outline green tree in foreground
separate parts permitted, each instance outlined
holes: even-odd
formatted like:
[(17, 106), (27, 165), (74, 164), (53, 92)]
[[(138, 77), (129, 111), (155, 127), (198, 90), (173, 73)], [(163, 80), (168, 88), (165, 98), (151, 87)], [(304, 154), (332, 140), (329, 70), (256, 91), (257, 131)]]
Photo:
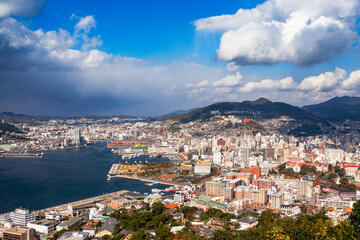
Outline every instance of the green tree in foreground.
[(355, 235), (356, 239), (360, 239), (360, 201), (357, 201), (353, 206), (353, 211), (351, 215), (349, 216), (349, 220), (354, 229), (354, 237)]

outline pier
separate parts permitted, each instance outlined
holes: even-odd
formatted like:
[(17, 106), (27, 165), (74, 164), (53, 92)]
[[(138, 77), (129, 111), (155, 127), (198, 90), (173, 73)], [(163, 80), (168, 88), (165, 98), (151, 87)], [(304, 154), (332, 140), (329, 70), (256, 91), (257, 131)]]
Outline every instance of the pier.
[(175, 186), (184, 186), (183, 184), (167, 182), (162, 182), (158, 180), (147, 179), (143, 178), (134, 177), (126, 175), (116, 175), (111, 177), (124, 178), (135, 180), (141, 181), (143, 182), (156, 183), (164, 185)]

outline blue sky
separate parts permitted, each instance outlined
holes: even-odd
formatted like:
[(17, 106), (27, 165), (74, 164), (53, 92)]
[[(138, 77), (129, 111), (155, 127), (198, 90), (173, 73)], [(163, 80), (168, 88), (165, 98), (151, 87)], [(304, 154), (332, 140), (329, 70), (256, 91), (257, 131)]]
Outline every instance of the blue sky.
[(264, 1), (248, 0), (209, 1), (201, 0), (195, 2), (190, 0), (180, 1), (156, 0), (158, 1), (118, 1), (110, 0), (100, 4), (98, 0), (52, 0), (45, 3), (41, 11), (38, 15), (30, 18), (18, 18), (29, 24), (29, 28), (33, 30), (42, 29), (49, 31), (60, 28), (72, 31), (76, 18), (70, 19), (73, 14), (79, 17), (93, 15), (98, 23), (96, 29), (93, 34), (100, 35), (103, 41), (103, 45), (98, 49), (115, 54), (127, 56), (165, 61), (185, 59), (202, 50), (202, 54), (206, 55), (206, 61), (210, 62), (218, 45), (219, 39), (215, 38), (205, 49), (201, 46), (196, 46), (196, 35), (193, 21), (210, 16), (225, 14), (234, 14), (241, 6), (245, 8), (252, 8)]
[(203, 1), (142, 1), (48, 0), (0, 0), (0, 110), (36, 115), (63, 115), (67, 116), (89, 114), (125, 114), (158, 115), (177, 110), (203, 106), (219, 101), (235, 101), (252, 100), (264, 96), (273, 101), (281, 101), (300, 106), (324, 101), (336, 96), (350, 95), (357, 96), (360, 89), (359, 52), (358, 48), (360, 7), (357, 0), (345, 0), (341, 2), (334, 0), (281, 0), (257, 1), (251, 0)]

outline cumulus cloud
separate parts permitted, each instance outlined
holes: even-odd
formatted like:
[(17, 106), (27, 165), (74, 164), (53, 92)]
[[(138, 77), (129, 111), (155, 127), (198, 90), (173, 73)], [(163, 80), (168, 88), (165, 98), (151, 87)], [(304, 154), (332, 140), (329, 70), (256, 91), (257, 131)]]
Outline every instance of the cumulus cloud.
[(346, 71), (342, 69), (338, 68), (336, 68), (334, 72), (329, 72), (321, 73), (320, 75), (316, 76), (312, 76), (308, 77), (303, 80), (302, 81), (299, 86), (299, 89), (305, 91), (316, 91), (314, 92), (328, 91), (333, 89), (338, 86), (340, 82), (344, 81), (346, 78)]
[[(195, 88), (186, 88), (191, 85), (202, 88), (208, 88), (214, 80), (220, 79), (228, 73), (225, 69), (206, 66), (200, 64), (181, 62), (173, 62), (165, 64), (153, 64), (145, 60), (116, 55), (95, 49), (87, 49), (82, 46), (87, 42), (78, 36), (76, 30), (72, 33), (62, 29), (54, 31), (45, 31), (41, 29), (32, 31), (15, 19), (8, 17), (0, 20), (0, 110), (18, 112), (30, 114), (61, 115), (98, 114), (160, 114), (179, 109), (196, 106), (198, 102), (186, 97), (187, 91), (195, 90)], [(86, 28), (95, 25), (82, 23), (80, 19), (77, 27), (84, 33), (94, 27)], [(204, 98), (203, 102), (212, 100)]]
[(259, 82), (250, 82), (246, 83), (243, 87), (239, 88), (239, 91), (247, 93), (255, 91), (274, 90), (290, 90), (295, 88), (296, 87), (296, 83), (294, 81), (292, 77), (287, 77), (285, 78), (280, 80), (276, 80), (266, 79)]
[(306, 103), (323, 101), (336, 96), (353, 95), (357, 95), (360, 90), (360, 70), (353, 71), (348, 76), (345, 70), (337, 67), (334, 71), (325, 72), (315, 76), (310, 76), (303, 79), (298, 83), (294, 81), (292, 77), (287, 77), (280, 80), (275, 80), (267, 79), (256, 82), (252, 81), (246, 83), (242, 86), (238, 88), (238, 92), (256, 94), (260, 96), (271, 94), (271, 96), (278, 96), (277, 98), (281, 101), (286, 101), (283, 99), (288, 99), (297, 105), (301, 102)]
[(199, 88), (208, 87), (209, 85), (209, 81), (205, 79), (205, 80), (202, 81), (196, 84), (187, 84), (187, 88)]
[(222, 36), (217, 54), (218, 59), (231, 62), (236, 62), (241, 65), (260, 64), (275, 64), (281, 62), (285, 62), (303, 66), (307, 66), (326, 61), (339, 54), (350, 47), (357, 37), (355, 26), (356, 18), (360, 15), (359, 4), (358, 0), (346, 0), (342, 1), (334, 0), (305, 0), (301, 1), (293, 0), (270, 0), (250, 10), (240, 9), (235, 15), (225, 15), (206, 18), (195, 21), (196, 30), (200, 31), (221, 32)]
[[(87, 50), (87, 49), (96, 47), (102, 45), (102, 41), (99, 36), (95, 36), (90, 38), (88, 35), (90, 33), (91, 29), (96, 28), (97, 23), (94, 17), (94, 16), (91, 15), (89, 16), (79, 18), (79, 20), (77, 24), (76, 24), (74, 28), (75, 30), (75, 35), (74, 33), (75, 38), (81, 39), (82, 43), (82, 50)], [(77, 18), (74, 14), (71, 17), (72, 19)]]
[(90, 15), (91, 16), (88, 16), (80, 18), (79, 22), (75, 25), (75, 28), (77, 32), (84, 31), (85, 33), (89, 33), (92, 28), (96, 28), (96, 26), (97, 22), (95, 21), (94, 16)]
[(238, 72), (237, 71), (235, 75), (228, 75), (223, 78), (219, 80), (214, 82), (213, 85), (213, 86), (217, 87), (221, 86), (226, 87), (232, 87), (236, 86), (241, 82), (239, 81), (243, 78), (242, 75)]
[(45, 1), (46, 0), (1, 0), (0, 3), (0, 18), (12, 16), (26, 17), (33, 16), (38, 13)]
[(351, 73), (348, 79), (344, 80), (342, 83), (342, 87), (347, 90), (355, 89), (360, 86), (360, 70), (358, 70)]
[(237, 62), (232, 62), (228, 63), (226, 67), (227, 71), (232, 72), (234, 72), (240, 69), (240, 66), (235, 63)]

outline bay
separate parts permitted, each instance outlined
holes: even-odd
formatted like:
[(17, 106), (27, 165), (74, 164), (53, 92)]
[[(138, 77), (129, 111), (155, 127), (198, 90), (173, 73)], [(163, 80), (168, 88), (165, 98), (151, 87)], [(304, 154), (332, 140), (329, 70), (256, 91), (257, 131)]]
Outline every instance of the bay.
[[(18, 207), (23, 207), (32, 210), (42, 209), (83, 199), (121, 190), (127, 190), (136, 191), (142, 193), (150, 193), (152, 188), (164, 189), (169, 186), (164, 185), (148, 186), (143, 182), (135, 180), (118, 178), (114, 178), (108, 181), (106, 176), (112, 165), (119, 162), (122, 159), (108, 149), (105, 144), (92, 144), (80, 149), (62, 150), (58, 150), (50, 152), (45, 152), (43, 158), (6, 158), (0, 159), (0, 213), (12, 211)], [(149, 162), (154, 161), (170, 161), (166, 158), (149, 158)], [(137, 161), (141, 160), (145, 161), (146, 156), (141, 156)]]

